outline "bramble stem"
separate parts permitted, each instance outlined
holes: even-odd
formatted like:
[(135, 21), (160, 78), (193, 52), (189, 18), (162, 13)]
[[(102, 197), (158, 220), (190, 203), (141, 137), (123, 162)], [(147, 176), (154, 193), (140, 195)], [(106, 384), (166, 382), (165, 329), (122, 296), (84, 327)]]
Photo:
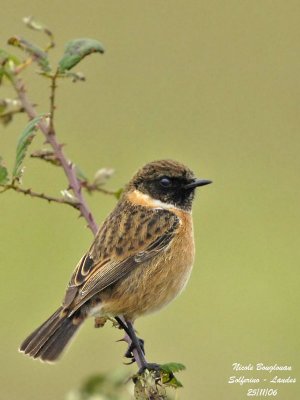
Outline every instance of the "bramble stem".
[(86, 189), (88, 193), (91, 193), (96, 191), (107, 195), (111, 195), (116, 196), (117, 191), (108, 190), (98, 186), (95, 184), (87, 182), (81, 182), (81, 186), (85, 189)]
[(39, 193), (32, 191), (29, 187), (28, 189), (24, 189), (18, 186), (11, 184), (9, 185), (3, 185), (3, 190), (0, 192), (3, 192), (7, 190), (13, 190), (19, 193), (30, 196), (31, 197), (39, 198), (45, 200), (49, 202), (54, 202), (62, 204), (66, 204), (69, 205), (78, 210), (79, 208), (79, 204), (74, 202), (75, 203), (73, 203), (62, 198), (57, 198), (47, 195), (43, 193)]
[[(53, 150), (63, 169), (68, 180), (69, 185), (78, 201), (78, 209), (87, 222), (88, 226), (95, 236), (98, 229), (97, 225), (89, 208), (81, 192), (81, 186), (76, 176), (74, 165), (66, 158), (62, 149), (62, 145), (57, 142), (54, 126), (50, 134), (50, 128), (45, 121), (41, 121), (38, 126), (46, 138), (46, 142), (52, 146)], [(11, 76), (11, 81), (15, 89), (23, 107), (29, 118), (32, 119), (38, 116), (37, 112), (27, 96), (24, 83), (21, 79), (15, 76)]]
[(51, 85), (50, 104), (50, 119), (49, 134), (54, 134), (54, 120), (55, 104), (55, 95), (57, 86), (56, 84), (56, 80), (58, 75), (58, 71), (56, 71), (56, 72), (52, 78), (51, 79)]

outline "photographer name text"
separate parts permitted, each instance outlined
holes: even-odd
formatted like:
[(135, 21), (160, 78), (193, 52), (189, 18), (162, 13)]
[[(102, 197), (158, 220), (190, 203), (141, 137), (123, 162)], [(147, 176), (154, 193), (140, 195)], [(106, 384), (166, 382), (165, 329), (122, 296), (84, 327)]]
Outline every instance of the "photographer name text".
[[(229, 376), (228, 383), (231, 384), (235, 384), (240, 386), (247, 385), (251, 385), (252, 387), (248, 389), (246, 395), (249, 397), (266, 397), (270, 396), (274, 397), (278, 395), (278, 385), (296, 384), (296, 378), (292, 374), (292, 365), (268, 364), (261, 363), (251, 364), (253, 363), (245, 364), (236, 362), (232, 364), (232, 370), (237, 374)], [(252, 376), (248, 376), (250, 371)]]

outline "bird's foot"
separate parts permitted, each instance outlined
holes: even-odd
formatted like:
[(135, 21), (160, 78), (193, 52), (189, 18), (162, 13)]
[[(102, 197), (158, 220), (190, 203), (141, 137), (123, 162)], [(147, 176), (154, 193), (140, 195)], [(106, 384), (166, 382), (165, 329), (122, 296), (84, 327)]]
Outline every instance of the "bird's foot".
[[(125, 354), (124, 353), (124, 357), (131, 359), (131, 362), (129, 364), (133, 363), (135, 362), (135, 358), (133, 352), (134, 348), (135, 350), (135, 346), (132, 342), (128, 347), (128, 348)], [(145, 356), (144, 341), (144, 340), (140, 338), (136, 338), (138, 339), (139, 346)]]
[(154, 363), (146, 363), (139, 369), (138, 374), (140, 375), (144, 373), (145, 371), (146, 370), (151, 371), (158, 372), (162, 369), (161, 368), (160, 364)]

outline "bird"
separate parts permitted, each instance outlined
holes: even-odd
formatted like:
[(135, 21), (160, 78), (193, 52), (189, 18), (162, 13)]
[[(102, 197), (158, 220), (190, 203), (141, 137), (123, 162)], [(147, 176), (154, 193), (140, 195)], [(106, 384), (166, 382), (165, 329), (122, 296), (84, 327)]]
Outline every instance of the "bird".
[[(151, 162), (139, 169), (125, 187), (119, 201), (100, 227), (91, 246), (78, 263), (71, 277), (61, 306), (40, 326), (29, 335), (22, 343), (19, 350), (32, 358), (47, 362), (53, 362), (58, 359), (74, 334), (88, 317), (95, 317), (95, 326), (99, 326), (107, 319), (115, 319), (131, 338), (132, 344), (126, 354), (135, 362), (132, 351), (135, 346), (138, 350), (140, 355), (144, 355), (143, 341), (136, 337), (133, 325), (137, 318), (159, 310), (178, 296), (185, 287), (192, 271), (195, 251), (192, 216), (191, 211), (196, 188), (212, 183), (211, 179), (197, 179), (192, 171), (184, 165), (176, 161), (165, 159)], [(149, 364), (143, 356), (143, 368), (149, 368)]]

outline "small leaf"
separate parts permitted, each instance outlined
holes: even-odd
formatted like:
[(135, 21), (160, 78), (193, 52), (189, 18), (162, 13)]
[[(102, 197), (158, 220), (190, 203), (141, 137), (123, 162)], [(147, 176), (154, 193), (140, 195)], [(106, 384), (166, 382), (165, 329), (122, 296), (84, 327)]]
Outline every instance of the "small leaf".
[(37, 31), (44, 31), (45, 28), (43, 24), (34, 19), (34, 17), (32, 16), (27, 16), (29, 17), (25, 17), (22, 19), (25, 25), (30, 28)]
[(75, 83), (79, 81), (83, 82), (84, 80), (85, 82), (86, 78), (81, 72), (66, 72), (65, 75), (65, 77), (69, 77), (71, 78), (73, 83)]
[(114, 169), (110, 168), (100, 168), (95, 174), (93, 184), (97, 187), (103, 186), (109, 179), (113, 174), (114, 173)]
[(88, 182), (88, 179), (85, 174), (78, 165), (75, 165), (75, 169), (76, 177), (82, 182)]
[(44, 24), (39, 21), (35, 20), (33, 16), (23, 17), (23, 21), (27, 27), (36, 31), (40, 31), (45, 33), (50, 39), (50, 43), (47, 47), (47, 51), (48, 50), (53, 47), (54, 47), (54, 38), (52, 33)]
[(21, 177), (22, 173), (22, 168), (21, 168), (23, 160), (24, 160), (26, 153), (28, 147), (32, 141), (35, 135), (35, 131), (37, 128), (38, 123), (46, 116), (44, 115), (40, 115), (30, 121), (20, 136), (17, 146), (16, 153), (16, 158), (12, 176), (13, 176), (13, 180), (17, 179), (18, 181)]
[(166, 385), (174, 388), (178, 388), (183, 386), (179, 380), (175, 377), (174, 373), (177, 372), (187, 369), (184, 365), (180, 363), (171, 362), (161, 365), (160, 364), (161, 377), (162, 383)]
[(47, 53), (40, 48), (36, 45), (32, 43), (31, 43), (24, 39), (16, 36), (12, 36), (8, 41), (8, 44), (17, 47), (21, 49), (30, 55), (38, 64), (44, 72), (50, 72), (51, 70), (50, 64), (49, 62)]
[(58, 71), (59, 73), (63, 73), (71, 69), (80, 62), (83, 58), (92, 53), (104, 53), (104, 48), (102, 44), (98, 41), (93, 39), (83, 38), (81, 39), (75, 39), (70, 41), (66, 44), (65, 51), (63, 56), (59, 62)]
[(125, 189), (121, 188), (117, 190), (114, 194), (114, 196), (115, 196), (117, 200), (119, 200), (124, 190)]
[(3, 49), (0, 49), (0, 66), (4, 66), (7, 62), (12, 61), (15, 65), (19, 65), (20, 63), (20, 62), (17, 57), (14, 56), (9, 53)]
[(53, 150), (47, 149), (43, 149), (35, 151), (29, 155), (32, 158), (38, 158), (45, 161), (50, 163), (53, 165), (57, 166), (61, 166), (61, 162), (60, 161), (56, 156)]
[(68, 202), (68, 203), (75, 204), (79, 204), (79, 203), (78, 199), (67, 190), (61, 190), (61, 194), (64, 200)]
[(172, 387), (174, 388), (178, 388), (183, 387), (182, 383), (174, 376), (176, 375), (164, 374), (163, 372), (162, 377), (162, 383), (166, 386)]
[(5, 166), (2, 165), (2, 159), (0, 156), (0, 184), (2, 185), (7, 183), (8, 181), (8, 172)]
[(181, 363), (169, 362), (171, 363), (165, 363), (167, 364), (160, 365), (160, 369), (164, 371), (169, 373), (173, 373), (181, 371), (186, 369), (186, 367)]
[(14, 56), (10, 54), (6, 51), (2, 49), (0, 49), (0, 85), (4, 76), (7, 76), (9, 79), (9, 75), (15, 68), (17, 66), (20, 64), (20, 61)]

